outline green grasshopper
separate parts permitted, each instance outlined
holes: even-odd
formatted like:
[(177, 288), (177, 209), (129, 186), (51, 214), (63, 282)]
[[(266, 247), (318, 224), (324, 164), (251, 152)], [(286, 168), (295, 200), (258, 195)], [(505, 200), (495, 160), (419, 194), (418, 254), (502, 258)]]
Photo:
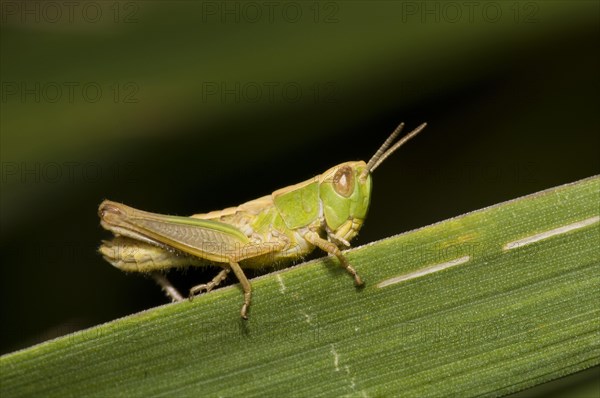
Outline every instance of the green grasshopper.
[(174, 302), (184, 298), (159, 271), (189, 266), (217, 265), (223, 268), (210, 282), (192, 287), (189, 295), (190, 299), (201, 292), (208, 292), (218, 285), (233, 271), (245, 293), (240, 316), (246, 320), (251, 300), (251, 286), (242, 268), (282, 267), (286, 262), (303, 257), (317, 248), (337, 257), (342, 266), (352, 275), (356, 286), (363, 286), (363, 281), (342, 253), (340, 247), (350, 247), (349, 241), (357, 235), (366, 217), (371, 195), (371, 173), (388, 157), (401, 146), (424, 129), (426, 124), (422, 124), (391, 146), (403, 127), (402, 122), (367, 163), (360, 161), (345, 162), (331, 168), (324, 173), (301, 183), (277, 190), (271, 194), (232, 208), (184, 217), (156, 214), (135, 209), (106, 199), (99, 207), (100, 224), (116, 236), (110, 241), (104, 241), (99, 250), (107, 261), (121, 270), (150, 273)]

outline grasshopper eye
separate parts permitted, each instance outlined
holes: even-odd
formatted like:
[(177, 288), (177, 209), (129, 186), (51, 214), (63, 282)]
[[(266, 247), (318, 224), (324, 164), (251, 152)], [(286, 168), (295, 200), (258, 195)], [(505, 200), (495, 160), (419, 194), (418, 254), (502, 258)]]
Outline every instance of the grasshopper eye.
[(343, 166), (338, 170), (334, 176), (333, 180), (333, 184), (335, 191), (339, 194), (344, 197), (349, 197), (353, 193), (354, 189), (354, 177), (352, 169), (348, 166)]

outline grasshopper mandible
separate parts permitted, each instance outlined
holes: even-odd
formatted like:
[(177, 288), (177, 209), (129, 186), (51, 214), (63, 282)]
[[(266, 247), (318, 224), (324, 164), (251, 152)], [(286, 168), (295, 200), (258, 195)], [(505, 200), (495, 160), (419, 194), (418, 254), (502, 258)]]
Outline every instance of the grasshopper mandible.
[(301, 258), (317, 248), (337, 257), (341, 265), (352, 275), (356, 286), (363, 286), (363, 281), (341, 251), (339, 247), (350, 247), (349, 241), (357, 235), (366, 217), (371, 195), (371, 173), (389, 156), (401, 146), (424, 129), (426, 124), (422, 124), (391, 146), (403, 127), (402, 122), (387, 139), (368, 162), (356, 161), (342, 163), (309, 180), (275, 191), (271, 194), (232, 208), (184, 217), (156, 214), (135, 209), (106, 199), (99, 207), (100, 224), (116, 236), (110, 241), (104, 241), (99, 250), (107, 261), (121, 270), (150, 273), (174, 302), (184, 298), (159, 271), (177, 267), (215, 265), (223, 268), (210, 282), (192, 287), (190, 291), (190, 298), (202, 292), (208, 292), (221, 283), (232, 270), (243, 289), (244, 298), (240, 316), (246, 320), (251, 300), (251, 286), (242, 268), (282, 267), (286, 261)]

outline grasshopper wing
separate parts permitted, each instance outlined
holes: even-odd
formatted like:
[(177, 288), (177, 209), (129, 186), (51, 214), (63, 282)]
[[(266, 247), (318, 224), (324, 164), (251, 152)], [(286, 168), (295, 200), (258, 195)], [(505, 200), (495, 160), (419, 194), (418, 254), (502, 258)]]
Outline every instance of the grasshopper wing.
[(215, 221), (187, 217), (171, 216), (141, 211), (122, 204), (106, 200), (98, 207), (102, 226), (115, 234), (144, 241), (161, 246), (178, 250), (197, 257), (216, 262), (227, 262), (241, 260), (240, 255), (247, 246), (252, 246), (249, 238), (238, 229), (231, 225)]

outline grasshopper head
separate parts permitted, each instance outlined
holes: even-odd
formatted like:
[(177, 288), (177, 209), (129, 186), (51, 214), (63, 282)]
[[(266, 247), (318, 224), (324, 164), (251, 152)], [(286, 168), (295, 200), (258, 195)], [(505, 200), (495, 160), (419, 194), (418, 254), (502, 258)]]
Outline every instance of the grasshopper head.
[(321, 175), (319, 194), (323, 208), (323, 214), (328, 229), (338, 237), (348, 241), (352, 239), (358, 232), (366, 216), (369, 207), (371, 188), (371, 177), (368, 171), (365, 178), (360, 178), (367, 166), (364, 161), (355, 161), (340, 164), (328, 170)]
[(347, 241), (356, 236), (364, 221), (369, 207), (371, 191), (371, 173), (389, 156), (405, 143), (424, 129), (426, 124), (422, 124), (402, 138), (392, 146), (392, 143), (401, 131), (404, 125), (402, 122), (388, 138), (368, 162), (358, 161), (343, 163), (328, 170), (321, 175), (320, 188), (320, 197), (323, 208), (323, 214), (328, 230), (337, 237)]

